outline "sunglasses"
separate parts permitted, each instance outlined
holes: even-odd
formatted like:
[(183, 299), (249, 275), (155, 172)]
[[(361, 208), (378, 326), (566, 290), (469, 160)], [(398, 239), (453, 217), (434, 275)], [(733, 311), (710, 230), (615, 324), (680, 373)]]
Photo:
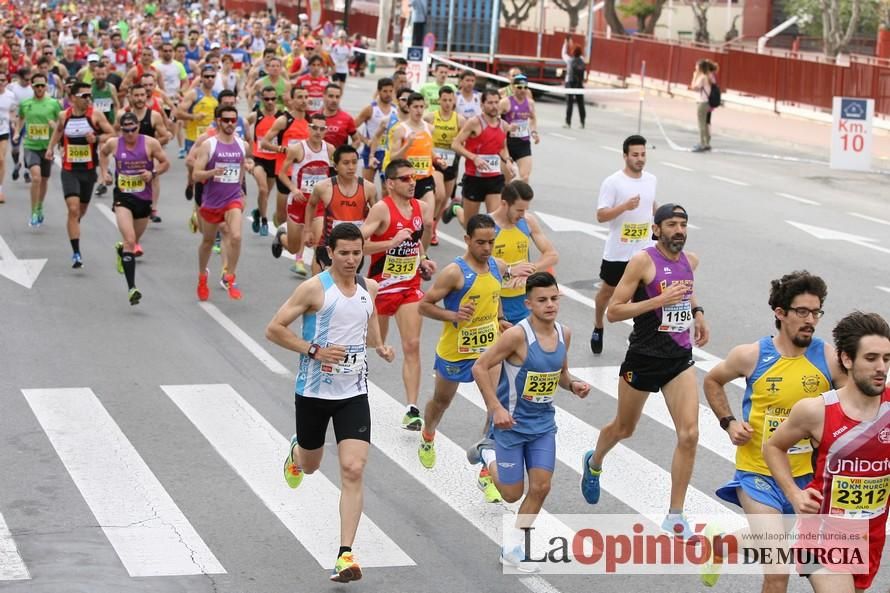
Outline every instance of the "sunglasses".
[(310, 124), (309, 128), (316, 131), (323, 132), (327, 131), (327, 126), (311, 125)]
[(92, 94), (79, 94), (75, 96), (81, 99), (91, 100), (92, 98)]
[(390, 177), (391, 180), (398, 180), (407, 183), (409, 183), (416, 180), (416, 175), (412, 173), (412, 174)]
[(132, 133), (138, 131), (138, 126), (131, 126), (129, 127), (121, 127), (122, 132), (127, 133)]
[(518, 89), (527, 89), (529, 85), (525, 84), (518, 84), (513, 86)]
[(219, 118), (222, 123), (232, 124), (235, 124), (237, 121), (237, 117), (221, 117)]
[(48, 86), (44, 83), (34, 83), (36, 84), (32, 84), (32, 87), (36, 88), (40, 88)]
[(272, 96), (274, 97), (263, 97), (263, 101), (272, 102), (276, 101), (276, 99), (277, 97)]

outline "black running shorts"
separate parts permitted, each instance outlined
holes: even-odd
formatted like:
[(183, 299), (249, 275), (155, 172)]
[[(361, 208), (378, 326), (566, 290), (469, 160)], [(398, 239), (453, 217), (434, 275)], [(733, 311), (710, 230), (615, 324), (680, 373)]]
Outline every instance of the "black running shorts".
[(620, 368), (620, 376), (626, 383), (636, 390), (655, 393), (661, 390), (663, 386), (667, 384), (686, 370), (694, 365), (691, 354), (676, 358), (659, 358), (647, 356), (632, 352), (627, 352), (626, 357)]
[(296, 431), (299, 447), (308, 450), (320, 449), (324, 444), (328, 425), (332, 419), (337, 443), (347, 439), (355, 439), (370, 442), (371, 420), (367, 393), (340, 400), (329, 400), (303, 396), (295, 394)]

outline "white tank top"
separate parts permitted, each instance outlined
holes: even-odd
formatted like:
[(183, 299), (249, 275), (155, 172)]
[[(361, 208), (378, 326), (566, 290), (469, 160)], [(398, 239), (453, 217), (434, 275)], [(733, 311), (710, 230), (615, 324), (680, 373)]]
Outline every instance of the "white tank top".
[(324, 291), (324, 304), (318, 312), (303, 314), (302, 338), (319, 346), (342, 345), (346, 350), (346, 357), (341, 363), (332, 365), (311, 359), (306, 355), (301, 355), (295, 390), (299, 396), (331, 400), (340, 400), (368, 393), (367, 380), (367, 350), (366, 346), (368, 322), (374, 310), (374, 302), (364, 285), (364, 279), (357, 276), (355, 293), (350, 297), (345, 296), (336, 285), (329, 271), (325, 271), (318, 275)]
[(461, 92), (457, 92), (456, 106), (455, 110), (461, 115), (468, 119), (482, 114), (482, 110), (480, 100), (480, 94), (474, 91), (471, 100), (466, 99)]
[(391, 103), (389, 112), (383, 112), (376, 100), (371, 103), (372, 113), (370, 118), (367, 122), (367, 135), (369, 138), (373, 138), (377, 132), (380, 126), (389, 121), (394, 108)]
[(308, 199), (315, 184), (329, 177), (331, 164), (327, 144), (323, 141), (320, 151), (314, 151), (309, 144), (308, 140), (302, 140), (304, 155), (302, 160), (294, 164), (291, 177), (292, 183), (298, 187)]

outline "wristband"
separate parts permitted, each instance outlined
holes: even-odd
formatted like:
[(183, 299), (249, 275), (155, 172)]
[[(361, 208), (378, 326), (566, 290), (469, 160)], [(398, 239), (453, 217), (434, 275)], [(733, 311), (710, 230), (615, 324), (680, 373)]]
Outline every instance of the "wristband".
[(693, 316), (698, 312), (700, 312), (704, 315), (704, 308), (700, 306), (696, 306), (691, 309), (691, 312)]

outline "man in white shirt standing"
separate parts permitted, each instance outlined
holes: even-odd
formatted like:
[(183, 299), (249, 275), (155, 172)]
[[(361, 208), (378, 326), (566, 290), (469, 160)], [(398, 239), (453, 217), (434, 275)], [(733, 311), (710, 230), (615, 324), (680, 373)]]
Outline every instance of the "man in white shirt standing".
[(623, 141), (624, 168), (607, 177), (601, 185), (596, 214), (597, 222), (609, 224), (609, 232), (605, 245), (600, 272), (601, 284), (595, 299), (595, 324), (590, 341), (591, 351), (597, 355), (603, 352), (603, 323), (605, 311), (611, 297), (623, 274), (628, 262), (634, 254), (651, 244), (651, 227), (656, 206), (656, 176), (643, 171), (646, 161), (646, 139), (639, 135), (631, 135)]
[(341, 88), (345, 90), (345, 84), (349, 70), (349, 62), (352, 58), (354, 54), (352, 46), (348, 41), (346, 31), (341, 29), (337, 35), (337, 39), (330, 49), (330, 56), (334, 64), (334, 72), (332, 77), (333, 81), (339, 83)]

